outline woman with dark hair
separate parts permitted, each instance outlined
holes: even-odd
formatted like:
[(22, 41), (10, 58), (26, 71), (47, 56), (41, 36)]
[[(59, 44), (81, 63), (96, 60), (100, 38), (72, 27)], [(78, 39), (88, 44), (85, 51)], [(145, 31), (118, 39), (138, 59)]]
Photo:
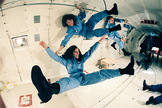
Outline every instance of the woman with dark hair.
[(81, 6), (77, 6), (76, 9), (77, 7), (80, 11), (80, 14), (77, 16), (76, 16), (72, 14), (67, 14), (63, 16), (62, 21), (62, 25), (65, 27), (67, 27), (67, 32), (65, 37), (62, 41), (59, 48), (56, 52), (57, 55), (65, 46), (73, 35), (80, 35), (86, 38), (91, 38), (95, 36), (98, 37), (104, 36), (106, 34), (113, 31), (121, 30), (121, 26), (119, 25), (116, 26), (112, 28), (106, 28), (96, 29), (94, 30), (95, 25), (101, 20), (106, 17), (112, 14), (117, 15), (118, 15), (118, 13), (117, 4), (115, 3), (113, 8), (112, 9), (108, 11), (109, 10), (105, 10), (96, 14), (92, 15), (90, 19), (85, 23), (82, 22), (83, 18), (87, 17), (86, 16), (85, 12), (82, 8)]
[(47, 82), (47, 81), (43, 75), (39, 66), (35, 66), (32, 68), (32, 72), (31, 75), (33, 84), (34, 84), (38, 91), (38, 95), (42, 102), (48, 102), (51, 98), (53, 94), (59, 94), (63, 92), (67, 91), (80, 86), (84, 86), (97, 83), (105, 80), (123, 75), (123, 74), (134, 75), (134, 68), (133, 70), (134, 64), (134, 59), (132, 55), (131, 60), (131, 61), (126, 68), (122, 69), (105, 69), (91, 73), (86, 75), (83, 73), (84, 67), (84, 63), (92, 54), (97, 48), (103, 39), (104, 40), (106, 37), (106, 35), (105, 35), (89, 49), (86, 53), (82, 55), (80, 51), (76, 46), (72, 46), (67, 49), (65, 53), (61, 56), (56, 55), (46, 44), (44, 41), (41, 41), (40, 44), (46, 51), (51, 58), (56, 61), (60, 63), (65, 66), (68, 72), (69, 76), (69, 77), (62, 78), (57, 81), (56, 82), (51, 84)]

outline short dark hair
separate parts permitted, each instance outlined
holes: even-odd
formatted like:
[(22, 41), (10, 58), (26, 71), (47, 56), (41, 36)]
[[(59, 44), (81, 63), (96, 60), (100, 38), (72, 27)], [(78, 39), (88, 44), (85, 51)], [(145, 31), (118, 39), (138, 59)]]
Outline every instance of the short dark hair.
[(106, 20), (108, 21), (112, 18), (114, 17), (112, 16), (108, 16)]
[(77, 19), (77, 17), (75, 15), (71, 14), (65, 14), (62, 19), (62, 23), (63, 27), (67, 27), (68, 26), (66, 22), (68, 21), (66, 20), (73, 20), (74, 21), (74, 25)]
[[(77, 47), (76, 45), (73, 45), (69, 47), (62, 56), (63, 58), (67, 60), (68, 59), (70, 59), (74, 57), (73, 54), (73, 53)], [(81, 61), (83, 55), (82, 54), (80, 50), (79, 51), (79, 59), (76, 60)], [(79, 48), (78, 47), (78, 49), (79, 49)]]

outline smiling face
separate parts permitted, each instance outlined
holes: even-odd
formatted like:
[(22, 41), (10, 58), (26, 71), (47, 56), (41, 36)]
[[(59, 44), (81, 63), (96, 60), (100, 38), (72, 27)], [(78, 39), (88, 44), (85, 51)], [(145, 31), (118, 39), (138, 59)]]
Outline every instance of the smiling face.
[(73, 26), (74, 24), (74, 23), (73, 19), (69, 20), (68, 18), (66, 22), (68, 26)]
[(79, 55), (80, 53), (78, 48), (76, 48), (73, 53), (73, 55), (77, 60), (79, 57)]
[(110, 18), (108, 22), (112, 24), (114, 24), (114, 18)]

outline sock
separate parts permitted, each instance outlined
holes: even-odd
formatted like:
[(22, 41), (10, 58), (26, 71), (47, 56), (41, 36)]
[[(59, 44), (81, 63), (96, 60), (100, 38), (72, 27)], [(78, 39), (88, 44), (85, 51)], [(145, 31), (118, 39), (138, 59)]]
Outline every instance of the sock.
[(121, 27), (119, 23), (117, 26), (111, 28), (107, 28), (109, 29), (109, 32), (121, 30)]
[(134, 68), (133, 70), (134, 64), (134, 58), (135, 57), (131, 56), (131, 60), (129, 64), (128, 64), (126, 68), (122, 69), (119, 69), (121, 75), (126, 74), (130, 75), (134, 75)]

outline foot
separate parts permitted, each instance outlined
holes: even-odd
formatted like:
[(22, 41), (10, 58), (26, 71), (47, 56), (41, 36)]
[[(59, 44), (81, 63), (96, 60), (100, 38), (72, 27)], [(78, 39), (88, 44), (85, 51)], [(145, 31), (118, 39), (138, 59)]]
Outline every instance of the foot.
[(112, 47), (116, 50), (115, 44), (117, 43), (113, 43), (112, 45), (111, 43), (111, 47)]
[(135, 57), (131, 56), (131, 60), (127, 67), (130, 67), (128, 68), (133, 69), (134, 65), (134, 58)]
[(31, 73), (31, 75), (32, 81), (34, 85), (38, 91), (38, 95), (40, 99), (42, 102), (43, 103), (47, 102), (51, 99), (52, 95), (50, 89), (50, 85), (48, 81), (46, 79), (42, 73), (42, 72), (39, 66), (35, 65), (36, 66), (33, 66)]
[(116, 3), (114, 3), (114, 7), (109, 11), (110, 13), (111, 14), (118, 15), (118, 8)]
[(131, 61), (130, 62), (126, 68), (126, 70), (130, 71), (129, 72), (129, 75), (134, 75), (134, 68), (133, 70), (134, 64), (134, 58), (135, 57), (131, 56)]
[(132, 53), (125, 51), (124, 52), (124, 56), (130, 56)]
[(153, 104), (155, 104), (155, 100), (153, 96), (152, 95), (146, 103), (146, 105)]
[(126, 74), (130, 75), (134, 75), (134, 68), (133, 70), (134, 64), (134, 58), (135, 57), (131, 56), (131, 60), (129, 64), (128, 64), (126, 68), (123, 69), (119, 69), (121, 74), (121, 75)]
[(151, 88), (152, 87), (146, 84), (146, 80), (144, 80), (143, 83), (143, 91), (147, 89), (150, 90)]
[(137, 65), (140, 66), (140, 65), (139, 61), (136, 61)]

